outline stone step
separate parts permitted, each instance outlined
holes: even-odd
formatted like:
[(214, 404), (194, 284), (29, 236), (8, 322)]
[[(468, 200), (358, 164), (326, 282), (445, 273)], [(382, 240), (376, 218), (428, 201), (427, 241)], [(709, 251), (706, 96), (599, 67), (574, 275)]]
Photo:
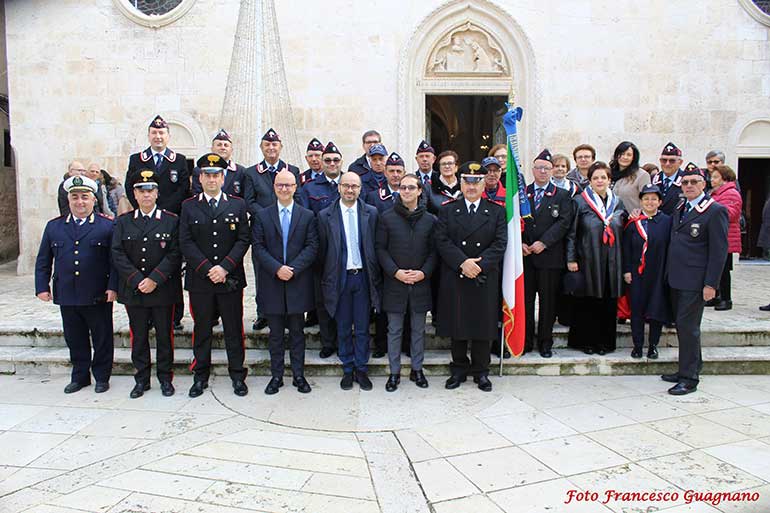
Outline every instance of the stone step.
[[(677, 348), (661, 348), (659, 360), (632, 359), (628, 350), (622, 349), (605, 356), (587, 355), (573, 349), (557, 349), (551, 359), (545, 359), (536, 354), (529, 353), (520, 358), (503, 359), (503, 372), (509, 375), (652, 375), (675, 371), (678, 352)], [(67, 348), (0, 346), (0, 374), (65, 375), (71, 372)], [(703, 347), (704, 374), (770, 374), (770, 349), (763, 347)], [(305, 367), (307, 376), (339, 376), (342, 372), (337, 355), (321, 360), (317, 351), (308, 349), (306, 353)], [(427, 375), (448, 375), (450, 355), (445, 350), (428, 350), (425, 355), (424, 368)], [(266, 350), (246, 349), (246, 362), (251, 376), (269, 376), (269, 355)], [(116, 348), (114, 374), (119, 375), (133, 375), (133, 369), (130, 358), (130, 350), (126, 348)], [(192, 350), (179, 348), (175, 352), (175, 374), (190, 375), (189, 365), (192, 360)], [(213, 374), (227, 375), (226, 352), (218, 349), (212, 352)], [(370, 374), (380, 376), (389, 374), (387, 357), (369, 360)], [(409, 357), (402, 356), (402, 375), (409, 375)], [(493, 357), (491, 367), (492, 373), (497, 374), (500, 360)], [(286, 359), (287, 376), (291, 374), (287, 354)]]
[[(725, 327), (719, 330), (711, 329), (702, 330), (702, 347), (731, 347), (770, 346), (770, 332), (759, 326)], [(15, 346), (42, 347), (66, 347), (62, 328), (34, 328), (30, 330), (0, 330), (0, 347)], [(245, 326), (246, 334), (245, 346), (249, 349), (267, 349), (268, 339), (268, 330), (252, 331), (250, 326)], [(426, 349), (448, 350), (452, 344), (449, 339), (436, 336), (434, 327), (429, 325), (426, 328)], [(174, 344), (177, 349), (190, 349), (192, 345), (192, 323), (185, 320), (185, 331), (175, 333)], [(618, 325), (617, 347), (622, 348), (629, 348), (633, 346), (629, 325)], [(318, 326), (305, 328), (307, 349), (320, 349), (321, 345)], [(554, 329), (554, 348), (566, 348), (568, 328), (557, 324)], [(664, 329), (659, 347), (678, 347), (675, 329)], [(115, 333), (115, 348), (130, 348), (131, 344), (128, 330), (117, 329)], [(214, 327), (213, 338), (213, 348), (224, 349), (222, 325)], [(151, 344), (154, 348), (154, 338), (151, 334)]]

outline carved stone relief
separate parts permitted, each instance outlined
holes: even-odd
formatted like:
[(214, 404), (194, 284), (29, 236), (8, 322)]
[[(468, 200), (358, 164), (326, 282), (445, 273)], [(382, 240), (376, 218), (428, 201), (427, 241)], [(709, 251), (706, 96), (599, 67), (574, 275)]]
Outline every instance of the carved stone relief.
[(470, 74), (493, 75), (502, 75), (508, 73), (508, 65), (507, 60), (498, 43), (485, 31), (469, 22), (454, 29), (450, 33), (440, 40), (431, 53), (425, 76), (466, 75)]

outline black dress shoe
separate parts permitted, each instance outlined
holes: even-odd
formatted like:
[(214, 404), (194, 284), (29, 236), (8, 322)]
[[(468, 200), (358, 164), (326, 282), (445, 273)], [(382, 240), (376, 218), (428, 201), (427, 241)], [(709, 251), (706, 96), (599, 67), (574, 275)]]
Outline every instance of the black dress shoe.
[(235, 395), (242, 397), (248, 394), (248, 388), (244, 380), (232, 380), (232, 384)]
[(695, 392), (697, 389), (697, 385), (692, 385), (680, 382), (668, 390), (668, 393), (672, 395), (684, 395)]
[(400, 375), (395, 375), (391, 374), (389, 377), (385, 388), (387, 392), (392, 392), (396, 390), (397, 390), (398, 386), (400, 383)]
[(258, 331), (264, 329), (268, 326), (268, 322), (266, 318), (260, 317), (253, 323), (252, 327), (254, 331)]
[(103, 393), (109, 390), (110, 387), (109, 382), (103, 381), (105, 382), (96, 382), (94, 389), (95, 394), (96, 393)]
[(540, 352), (541, 357), (546, 358), (551, 358), (553, 355), (551, 350), (546, 350)]
[(379, 350), (375, 350), (374, 352), (373, 350), (372, 357), (375, 358), (381, 358), (385, 356), (387, 352)]
[(372, 390), (373, 386), (372, 383), (368, 377), (367, 373), (363, 372), (356, 371), (353, 375), (354, 380), (359, 384), (361, 390), (367, 391)]
[(721, 301), (714, 307), (715, 311), (724, 311), (731, 310), (733, 305), (732, 306), (732, 301), (724, 300), (722, 301)]
[(189, 391), (189, 397), (194, 398), (202, 395), (205, 389), (208, 388), (208, 383), (205, 381), (195, 381), (191, 387)]
[(642, 350), (641, 348), (634, 348), (631, 353), (631, 357), (637, 359), (643, 358), (642, 357), (643, 355)]
[(351, 373), (345, 373), (340, 383), (340, 387), (344, 390), (351, 390), (353, 386), (353, 374)]
[(457, 376), (453, 375), (445, 382), (445, 388), (450, 390), (458, 388), (461, 384), (461, 383), (465, 382), (467, 378), (464, 376)]
[(331, 356), (335, 353), (335, 349), (327, 347), (325, 347), (321, 349), (319, 353), (319, 357), (324, 359), (327, 358)]
[(759, 309), (761, 311), (770, 311), (770, 304), (762, 306), (760, 306)]
[(164, 397), (169, 397), (174, 395), (175, 393), (175, 389), (171, 381), (162, 381), (161, 380), (160, 385), (161, 392)]
[(711, 300), (705, 302), (704, 305), (706, 307), (713, 307), (717, 305), (719, 303), (720, 299), (715, 297)]
[(130, 398), (135, 399), (143, 396), (144, 392), (151, 389), (150, 383), (136, 383), (134, 387), (130, 393)]
[(603, 349), (599, 349), (597, 352), (598, 355), (602, 356), (606, 355), (606, 351)]
[(479, 389), (485, 392), (490, 392), (492, 389), (492, 384), (487, 375), (479, 376), (477, 380), (475, 380), (478, 384)]
[(65, 386), (64, 391), (65, 394), (69, 394), (77, 392), (83, 388), (90, 385), (90, 383), (88, 384), (83, 384), (75, 382), (72, 382)]
[(655, 346), (651, 346), (648, 350), (647, 354), (647, 358), (652, 359), (658, 359), (659, 354), (657, 349)]
[(304, 376), (295, 376), (292, 381), (292, 385), (297, 388), (299, 392), (305, 394), (310, 393), (312, 389), (307, 381)]
[(173, 327), (173, 331), (178, 332), (180, 332), (184, 330), (184, 327), (181, 322), (179, 323), (175, 323)]
[(676, 322), (672, 322), (674, 321), (667, 323), (664, 326), (669, 329), (675, 329), (676, 327)]
[(266, 387), (264, 391), (265, 394), (270, 395), (276, 394), (283, 385), (284, 384), (282, 378), (273, 377), (269, 382)]
[(623, 325), (626, 324), (627, 320), (628, 319), (622, 318), (618, 318), (617, 320), (617, 324), (619, 325)]
[(673, 383), (677, 383), (679, 382), (679, 378), (678, 374), (674, 373), (672, 374), (665, 374), (661, 375), (661, 379), (666, 382)]
[(428, 388), (429, 384), (422, 370), (412, 370), (410, 373), (410, 380), (414, 382), (418, 387), (423, 388)]
[(584, 348), (583, 352), (588, 355), (590, 355), (594, 354), (594, 350), (591, 348)]

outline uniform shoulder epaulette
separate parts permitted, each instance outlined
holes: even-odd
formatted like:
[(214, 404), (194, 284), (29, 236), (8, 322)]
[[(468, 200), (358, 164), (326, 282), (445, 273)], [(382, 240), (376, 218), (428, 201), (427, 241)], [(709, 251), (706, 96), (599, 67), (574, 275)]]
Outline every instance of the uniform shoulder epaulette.
[(168, 215), (174, 217), (178, 217), (178, 215), (176, 213), (169, 211), (165, 209), (161, 209), (164, 215)]
[(441, 206), (443, 206), (454, 202), (457, 201), (458, 198), (451, 198), (441, 203)]
[(198, 199), (198, 195), (195, 195), (185, 199), (182, 203), (185, 203), (190, 201), (191, 200), (196, 200)]
[(133, 208), (132, 210), (125, 212), (124, 213), (119, 215), (118, 218), (120, 218), (128, 215), (132, 215), (136, 212), (135, 211)]
[(97, 213), (99, 217), (100, 216), (101, 217), (110, 220), (111, 222), (114, 218), (105, 214), (100, 212), (101, 213)]

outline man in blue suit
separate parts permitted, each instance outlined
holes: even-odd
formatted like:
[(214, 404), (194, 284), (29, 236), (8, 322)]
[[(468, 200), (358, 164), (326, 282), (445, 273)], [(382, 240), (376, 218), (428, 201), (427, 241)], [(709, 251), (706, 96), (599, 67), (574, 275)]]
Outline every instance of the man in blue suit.
[[(377, 221), (377, 209), (360, 200), (361, 178), (354, 172), (346, 172), (339, 181), (340, 199), (318, 214), (320, 249), (320, 257), (323, 263), (323, 270), (321, 287), (327, 310), (336, 320), (338, 335), (338, 353), (343, 365), (344, 375), (339, 386), (345, 390), (351, 390), (353, 381), (358, 382), (362, 390), (371, 390), (372, 384), (368, 377), (367, 363), (369, 356), (369, 315), (371, 306), (378, 312), (380, 305), (379, 291), (381, 283), (380, 269), (375, 250), (375, 241)], [(351, 335), (354, 328), (355, 336)]]
[(264, 392), (269, 395), (276, 394), (283, 383), (285, 347), (283, 338), (285, 327), (289, 328), (289, 347), (293, 378), (292, 383), (302, 393), (309, 393), (311, 389), (304, 376), (305, 337), (304, 332), (304, 312), (314, 309), (314, 293), (312, 268), (318, 249), (318, 240), (315, 215), (292, 200), (297, 186), (296, 176), (285, 170), (277, 173), (274, 184), (277, 202), (271, 206), (258, 211), (252, 224), (253, 248), (259, 262), (259, 287), (256, 295), (262, 312), (268, 320), (269, 334), (269, 347), (272, 377)]
[(663, 375), (662, 380), (676, 384), (667, 391), (673, 395), (684, 395), (696, 391), (702, 366), (700, 328), (705, 302), (714, 298), (721, 279), (721, 275), (727, 256), (728, 213), (725, 207), (717, 203), (704, 192), (706, 183), (698, 168), (685, 170), (681, 174), (681, 184), (684, 200), (674, 212), (669, 246), (667, 267), (668, 283), (672, 290), (672, 301), (676, 319), (677, 336), (679, 345), (679, 369), (677, 373)]
[[(60, 306), (65, 339), (68, 346), (73, 367), (70, 382), (64, 389), (64, 393), (73, 393), (89, 385), (91, 372), (96, 382), (95, 393), (108, 391), (113, 361), (113, 332), (112, 307), (117, 295), (118, 277), (111, 263), (110, 249), (114, 223), (111, 218), (93, 212), (98, 187), (95, 181), (83, 176), (72, 176), (63, 184), (68, 194), (70, 214), (50, 220), (44, 231), (35, 266), (35, 286), (37, 298), (46, 302), (51, 301)], [(53, 295), (50, 286), (53, 268)], [(91, 341), (93, 345), (93, 358), (91, 352)]]

